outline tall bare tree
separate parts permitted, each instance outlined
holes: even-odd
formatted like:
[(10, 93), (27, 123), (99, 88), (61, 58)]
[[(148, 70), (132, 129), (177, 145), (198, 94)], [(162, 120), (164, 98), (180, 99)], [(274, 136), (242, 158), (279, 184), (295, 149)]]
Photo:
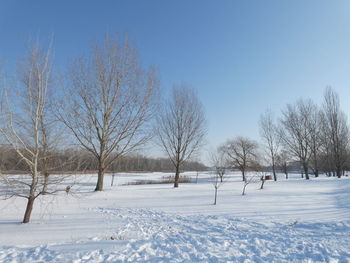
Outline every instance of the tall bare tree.
[(273, 114), (271, 111), (267, 110), (264, 114), (261, 115), (259, 125), (260, 123), (260, 134), (264, 142), (266, 151), (270, 157), (272, 170), (274, 179), (274, 181), (277, 181), (276, 170), (276, 158), (278, 154), (280, 149), (281, 139), (280, 133), (277, 126), (274, 121)]
[(344, 166), (347, 159), (347, 154), (349, 143), (349, 130), (345, 113), (341, 110), (340, 105), (339, 98), (336, 92), (329, 87), (326, 90), (324, 94), (323, 115), (324, 119), (323, 126), (324, 136), (324, 140), (328, 142), (328, 151), (330, 154), (331, 165), (335, 171), (337, 177), (341, 177)]
[(324, 142), (322, 138), (323, 136), (323, 130), (322, 126), (323, 120), (322, 114), (318, 106), (313, 103), (310, 103), (309, 108), (310, 106), (310, 110), (308, 118), (309, 141), (309, 145), (311, 154), (310, 161), (310, 167), (313, 171), (315, 177), (319, 177), (319, 164), (320, 156), (322, 152), (322, 147)]
[(183, 84), (180, 86), (173, 86), (171, 97), (164, 103), (162, 111), (158, 117), (156, 130), (158, 141), (160, 145), (169, 157), (175, 168), (175, 176), (174, 187), (178, 187), (180, 170), (182, 164), (198, 151), (205, 136), (206, 132), (206, 124), (204, 110), (202, 105), (199, 100), (195, 91)]
[(305, 174), (305, 179), (309, 179), (309, 164), (311, 156), (310, 123), (310, 115), (311, 117), (314, 109), (313, 102), (310, 100), (298, 100), (294, 105), (288, 104), (286, 110), (282, 112), (284, 117), (281, 120), (282, 129), (281, 130), (281, 136), (284, 146), (291, 154), (297, 160), (301, 162), (302, 167)]
[(238, 136), (232, 140), (228, 141), (224, 147), (226, 153), (232, 166), (240, 170), (242, 174), (242, 180), (246, 182), (246, 173), (248, 169), (255, 166), (257, 159), (258, 155), (257, 151), (258, 149), (258, 145), (255, 141), (245, 137)]
[(95, 191), (103, 191), (104, 174), (107, 167), (120, 157), (137, 149), (150, 139), (151, 135), (148, 124), (154, 114), (157, 104), (155, 100), (158, 90), (158, 82), (154, 69), (146, 71), (141, 67), (136, 50), (129, 42), (127, 38), (121, 39), (106, 36), (103, 43), (94, 45), (91, 52), (91, 57), (78, 59), (71, 71), (69, 94), (67, 98), (68, 107), (59, 110), (59, 118), (68, 128), (82, 147), (91, 152), (98, 162), (98, 177)]
[[(3, 181), (7, 186), (7, 197), (16, 196), (27, 198), (27, 204), (23, 220), (23, 223), (29, 223), (35, 199), (43, 193), (43, 185), (46, 185), (45, 192), (47, 192), (48, 181), (43, 180), (40, 164), (42, 160), (48, 158), (46, 150), (43, 150), (43, 144), (48, 150), (50, 148), (48, 138), (43, 132), (46, 127), (47, 105), (48, 107), (47, 95), (51, 87), (52, 67), (50, 57), (50, 49), (44, 50), (37, 46), (33, 46), (30, 50), (28, 55), (20, 65), (19, 74), (19, 85), (15, 88), (11, 87), (11, 91), (15, 90), (17, 98), (10, 101), (14, 96), (9, 95), (5, 96), (2, 106), (2, 117), (0, 129), (0, 133), (5, 141), (16, 153), (20, 160), (25, 163), (30, 175), (16, 176), (2, 176)], [(52, 183), (57, 186), (57, 182)]]

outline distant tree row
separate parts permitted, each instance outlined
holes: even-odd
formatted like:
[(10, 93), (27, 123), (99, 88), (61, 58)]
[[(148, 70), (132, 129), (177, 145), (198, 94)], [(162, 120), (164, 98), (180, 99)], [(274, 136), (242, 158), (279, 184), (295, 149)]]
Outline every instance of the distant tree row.
[[(98, 163), (92, 154), (85, 150), (71, 148), (60, 151), (50, 152), (50, 157), (47, 161), (48, 173), (83, 173), (98, 171)], [(111, 173), (126, 172), (174, 172), (174, 166), (171, 160), (167, 158), (155, 158), (147, 157), (141, 154), (134, 154), (129, 156), (122, 156), (115, 161), (108, 167), (107, 172)], [(30, 172), (25, 162), (19, 158), (15, 150), (9, 146), (5, 145), (0, 145), (0, 170), (4, 173), (26, 173)], [(202, 171), (208, 169), (205, 165), (197, 161), (184, 161), (181, 167), (181, 171)], [(39, 163), (38, 168), (40, 171), (44, 170), (43, 163)]]
[(302, 178), (309, 179), (311, 173), (317, 178), (321, 172), (331, 176), (336, 176), (340, 178), (349, 167), (350, 159), (350, 153), (349, 142), (350, 136), (348, 123), (346, 114), (341, 110), (340, 105), (339, 98), (336, 92), (329, 87), (325, 90), (323, 103), (319, 106), (309, 99), (301, 99), (293, 104), (288, 104), (278, 119), (274, 119), (274, 115), (269, 109), (261, 115), (259, 124), (262, 143), (261, 146), (255, 141), (248, 138), (239, 136), (227, 142), (218, 148), (218, 150), (225, 162), (225, 165), (241, 171), (243, 181), (246, 181), (246, 172), (259, 169), (270, 170), (275, 181), (277, 180), (276, 171), (282, 171), (288, 179), (288, 173), (290, 170), (301, 171)]

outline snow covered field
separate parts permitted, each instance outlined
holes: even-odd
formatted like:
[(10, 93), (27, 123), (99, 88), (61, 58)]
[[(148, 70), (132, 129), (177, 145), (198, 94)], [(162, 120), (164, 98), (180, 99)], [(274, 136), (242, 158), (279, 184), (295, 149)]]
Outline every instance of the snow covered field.
[[(282, 174), (277, 182), (267, 181), (263, 190), (258, 190), (259, 184), (248, 184), (246, 197), (241, 195), (242, 185), (240, 174), (229, 174), (229, 179), (219, 189), (217, 206), (212, 205), (214, 197), (214, 187), (207, 179), (211, 176), (206, 173), (200, 173), (198, 183), (182, 184), (176, 190), (170, 184), (156, 185), (122, 185), (128, 182), (143, 179), (158, 179), (167, 174), (155, 173), (151, 174), (118, 174), (115, 179), (115, 186), (109, 187), (111, 176), (106, 175), (106, 191), (97, 193), (93, 192), (95, 180), (95, 175), (81, 175), (83, 184), (74, 186), (71, 194), (62, 193), (56, 196), (42, 196), (36, 202), (30, 224), (20, 224), (24, 211), (25, 199), (0, 200), (0, 262), (350, 262), (350, 178), (339, 179), (323, 177), (307, 181), (294, 174), (290, 180), (284, 180)], [(195, 177), (195, 173), (186, 173), (187, 176)]]

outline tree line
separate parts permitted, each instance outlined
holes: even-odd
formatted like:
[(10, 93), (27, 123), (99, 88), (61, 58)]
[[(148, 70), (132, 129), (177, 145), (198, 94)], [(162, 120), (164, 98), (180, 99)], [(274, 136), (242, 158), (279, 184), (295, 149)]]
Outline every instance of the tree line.
[[(277, 171), (284, 172), (287, 180), (289, 170), (301, 172), (301, 176), (308, 180), (312, 173), (316, 178), (322, 173), (340, 178), (349, 168), (350, 159), (349, 136), (349, 129), (346, 115), (340, 106), (339, 96), (332, 88), (328, 87), (324, 93), (323, 103), (320, 105), (315, 104), (311, 99), (300, 99), (292, 104), (287, 104), (277, 119), (272, 111), (268, 110), (261, 115), (259, 123), (261, 139), (261, 145), (256, 141), (246, 137), (238, 136), (230, 140), (218, 147), (216, 157), (213, 163), (217, 170), (222, 166), (232, 167), (241, 171), (243, 181), (247, 181), (246, 175), (248, 171), (266, 170), (271, 172), (275, 181), (277, 180)], [(219, 161), (217, 156), (220, 156)]]
[[(77, 148), (68, 148), (61, 151), (56, 150), (56, 151), (50, 153), (49, 163), (49, 173), (94, 173), (98, 168), (98, 163), (94, 157), (88, 151)], [(143, 154), (131, 154), (133, 155), (123, 156), (119, 158), (110, 165), (107, 170), (108, 173), (131, 172), (171, 172), (174, 170), (174, 166), (169, 158), (157, 158), (149, 157)], [(7, 145), (0, 145), (0, 170), (4, 173), (21, 174), (30, 172), (27, 165), (18, 156), (15, 149)], [(184, 171), (202, 171), (208, 169), (202, 162), (189, 160), (184, 162), (181, 168)], [(43, 170), (42, 164), (38, 163), (39, 170)]]

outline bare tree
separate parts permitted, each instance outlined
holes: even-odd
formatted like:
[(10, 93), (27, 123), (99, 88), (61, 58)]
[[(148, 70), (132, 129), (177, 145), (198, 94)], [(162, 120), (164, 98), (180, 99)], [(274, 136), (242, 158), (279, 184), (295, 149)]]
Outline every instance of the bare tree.
[(56, 80), (51, 80), (45, 95), (47, 102), (43, 110), (42, 115), (39, 122), (40, 140), (40, 152), (39, 156), (40, 156), (38, 165), (42, 174), (40, 175), (44, 177), (43, 184), (42, 195), (48, 194), (48, 186), (50, 182), (49, 178), (50, 174), (57, 171), (73, 162), (76, 158), (76, 156), (71, 154), (67, 159), (63, 160), (59, 158), (60, 153), (60, 149), (64, 149), (64, 137), (66, 136), (66, 132), (65, 127), (62, 127), (55, 115), (53, 105), (55, 100), (57, 96), (54, 91), (53, 86), (59, 82), (55, 79)]
[(309, 163), (311, 156), (311, 152), (310, 147), (311, 143), (310, 136), (310, 117), (313, 112), (313, 105), (312, 101), (299, 100), (295, 105), (288, 104), (286, 109), (283, 113), (283, 117), (281, 120), (282, 129), (281, 130), (281, 137), (285, 148), (298, 160), (300, 160), (306, 179), (309, 179)]
[(264, 169), (262, 165), (263, 160), (261, 156), (257, 156), (254, 161), (251, 162), (249, 172), (247, 172), (244, 178), (243, 184), (242, 195), (246, 195), (247, 186), (250, 184), (254, 183), (255, 184), (259, 182), (260, 181), (261, 182), (260, 186), (260, 190), (264, 189), (264, 185), (266, 180), (266, 176), (267, 174)]
[(212, 178), (212, 182), (215, 190), (214, 199), (214, 205), (216, 205), (217, 201), (217, 196), (218, 190), (221, 185), (224, 181), (224, 177), (226, 170), (225, 166), (226, 162), (223, 148), (222, 147), (218, 147), (215, 151), (211, 151), (209, 156), (211, 162), (214, 167), (214, 175)]
[(221, 179), (220, 174), (223, 171), (221, 170), (215, 169), (214, 174), (214, 176), (212, 178), (212, 183), (214, 187), (215, 190), (214, 195), (214, 203), (212, 204), (216, 205), (217, 203), (217, 196), (218, 190), (222, 183), (224, 183), (219, 179)]
[[(44, 128), (46, 124), (45, 119), (47, 115), (47, 95), (51, 86), (51, 79), (52, 75), (50, 55), (50, 48), (46, 51), (35, 45), (30, 49), (28, 57), (26, 57), (20, 67), (19, 74), (20, 85), (16, 88), (18, 99), (9, 102), (10, 95), (5, 96), (2, 109), (3, 111), (0, 129), (0, 132), (6, 142), (16, 153), (20, 160), (25, 163), (30, 175), (16, 176), (2, 176), (3, 182), (7, 185), (7, 189), (6, 193), (7, 197), (16, 196), (22, 197), (27, 199), (27, 204), (23, 220), (23, 223), (29, 223), (35, 199), (45, 191), (47, 193), (48, 181), (42, 180), (40, 162), (47, 157), (48, 151), (42, 147), (50, 148), (49, 143), (44, 132)], [(56, 181), (51, 183), (57, 187), (57, 181)], [(47, 186), (43, 190), (43, 185)]]
[(243, 182), (243, 184), (242, 195), (246, 195), (246, 190), (248, 185), (252, 183), (257, 183), (260, 179), (261, 183), (260, 190), (261, 188), (262, 190), (265, 182), (265, 178), (262, 176), (264, 176), (262, 172), (254, 171), (252, 173), (246, 174), (245, 179)]
[[(259, 157), (260, 160), (257, 160), (251, 169), (252, 170), (250, 173), (250, 177), (249, 179), (251, 180), (248, 184), (253, 181), (257, 182), (259, 179), (261, 183), (260, 187), (260, 190), (264, 189), (264, 187), (268, 173), (265, 167), (265, 166), (262, 165), (263, 161), (264, 158)], [(250, 178), (254, 177), (253, 178), (253, 179)], [(249, 181), (248, 179), (247, 181)]]
[(346, 117), (344, 113), (340, 108), (339, 98), (336, 92), (334, 92), (331, 88), (327, 88), (324, 94), (323, 115), (324, 121), (323, 123), (324, 139), (327, 143), (327, 149), (330, 154), (331, 166), (335, 171), (337, 177), (341, 177), (344, 166), (347, 159), (347, 153), (349, 142), (349, 130)]
[(175, 86), (173, 87), (171, 96), (163, 106), (163, 109), (158, 118), (156, 130), (158, 142), (170, 159), (175, 168), (175, 176), (174, 187), (178, 187), (179, 176), (181, 165), (200, 149), (200, 147), (206, 133), (206, 124), (204, 110), (194, 90), (183, 84), (180, 86)]
[(323, 120), (322, 115), (319, 109), (315, 104), (311, 103), (309, 106), (310, 110), (308, 118), (309, 143), (309, 144), (311, 155), (310, 159), (311, 163), (310, 167), (313, 171), (315, 177), (319, 177), (319, 163), (320, 155), (322, 151), (323, 142), (322, 137), (323, 131), (322, 126)]
[(254, 141), (248, 138), (239, 136), (232, 140), (227, 142), (223, 149), (224, 149), (227, 155), (232, 166), (240, 170), (242, 174), (242, 181), (246, 181), (245, 177), (247, 170), (251, 167), (256, 164), (258, 144)]
[(215, 151), (211, 151), (210, 154), (210, 160), (216, 171), (216, 175), (217, 173), (218, 175), (222, 184), (224, 177), (226, 173), (227, 160), (225, 154), (225, 150), (223, 146), (219, 146)]
[(279, 169), (285, 174), (285, 178), (288, 179), (288, 175), (290, 168), (290, 163), (289, 165), (290, 159), (290, 155), (288, 151), (289, 150), (282, 149), (279, 153), (276, 158), (276, 162), (278, 169)]
[(275, 181), (277, 181), (276, 170), (276, 158), (278, 154), (280, 146), (281, 140), (280, 132), (279, 131), (275, 123), (274, 124), (273, 114), (271, 111), (267, 110), (264, 114), (261, 115), (259, 125), (260, 123), (260, 134), (263, 140), (265, 145), (265, 149), (267, 150), (269, 157), (270, 155), (271, 164), (274, 180)]
[(136, 50), (131, 46), (126, 37), (123, 41), (106, 36), (103, 45), (96, 44), (92, 49), (91, 57), (78, 59), (71, 71), (69, 95), (66, 97), (68, 106), (59, 110), (60, 119), (72, 133), (80, 145), (92, 154), (98, 162), (98, 177), (95, 191), (103, 191), (104, 174), (109, 165), (122, 156), (136, 150), (151, 138), (149, 122), (154, 115), (157, 104), (155, 99), (158, 91), (158, 81), (154, 70), (144, 71), (139, 62)]

